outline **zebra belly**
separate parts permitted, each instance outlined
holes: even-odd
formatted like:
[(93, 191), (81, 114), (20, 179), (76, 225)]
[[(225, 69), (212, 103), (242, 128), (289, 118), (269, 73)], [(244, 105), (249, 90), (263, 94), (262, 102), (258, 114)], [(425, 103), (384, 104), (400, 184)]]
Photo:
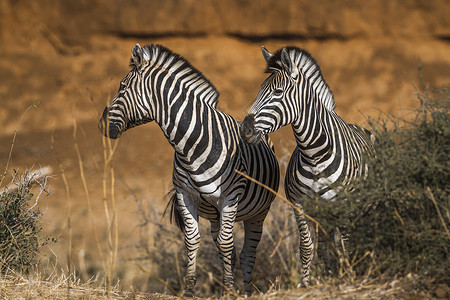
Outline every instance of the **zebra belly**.
[(285, 179), (285, 190), (287, 198), (291, 201), (300, 201), (301, 197), (305, 196), (312, 197), (316, 195), (326, 200), (331, 200), (336, 196), (337, 192), (336, 190), (331, 188), (330, 185), (340, 180), (342, 173), (343, 165), (340, 164), (336, 165), (331, 165), (332, 171), (328, 168), (327, 172), (332, 174), (328, 176), (322, 176), (324, 170), (323, 167), (316, 167), (302, 163), (300, 150), (296, 148), (293, 153), (287, 168)]
[(260, 215), (265, 216), (269, 208), (275, 197), (273, 194), (261, 186), (249, 180), (235, 172), (235, 168), (264, 184), (270, 187), (274, 190), (278, 190), (279, 178), (279, 170), (276, 158), (269, 146), (265, 143), (261, 143), (257, 146), (252, 146), (241, 142), (239, 150), (236, 154), (237, 159), (221, 172), (222, 176), (214, 181), (208, 181), (206, 185), (201, 182), (195, 182), (192, 176), (187, 170), (177, 167), (176, 160), (174, 162), (173, 182), (176, 189), (189, 197), (193, 203), (197, 203), (199, 215), (203, 218), (210, 220), (218, 220), (220, 216), (220, 212), (224, 205), (232, 205), (238, 201), (236, 217), (235, 221), (241, 221), (253, 218)]
[[(266, 214), (275, 198), (265, 190), (262, 189), (258, 186), (252, 183), (249, 187), (249, 191), (247, 191), (238, 196), (242, 200), (239, 200), (236, 217), (236, 221), (242, 221), (253, 218), (262, 214)], [(196, 199), (199, 199), (198, 212), (200, 217), (211, 221), (220, 219), (220, 200), (214, 197), (206, 197), (196, 193)], [(256, 194), (263, 195), (258, 198), (252, 197), (252, 193), (248, 193), (253, 189), (251, 188), (256, 188), (257, 190)], [(250, 196), (242, 198), (245, 194)]]

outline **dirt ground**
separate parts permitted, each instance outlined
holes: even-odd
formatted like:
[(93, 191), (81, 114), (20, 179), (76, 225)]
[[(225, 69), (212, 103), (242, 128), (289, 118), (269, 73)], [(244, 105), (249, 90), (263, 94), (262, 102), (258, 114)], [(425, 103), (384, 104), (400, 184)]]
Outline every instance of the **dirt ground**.
[[(69, 208), (72, 230), (73, 264), (76, 269), (89, 273), (90, 263), (99, 259), (92, 231), (99, 233), (102, 245), (106, 245), (106, 220), (103, 197), (104, 149), (97, 125), (99, 114), (117, 90), (120, 79), (127, 73), (132, 46), (137, 42), (141, 44), (159, 43), (182, 55), (211, 80), (220, 92), (219, 108), (241, 121), (254, 100), (263, 79), (265, 64), (259, 48), (263, 45), (272, 52), (285, 45), (294, 45), (308, 50), (318, 61), (325, 79), (334, 93), (338, 113), (348, 122), (362, 124), (369, 118), (376, 118), (384, 113), (407, 114), (410, 109), (420, 106), (415, 94), (421, 87), (420, 76), (428, 86), (439, 88), (450, 83), (450, 27), (447, 19), (441, 16), (450, 8), (446, 1), (412, 2), (398, 10), (400, 3), (379, 7), (372, 1), (361, 13), (355, 5), (341, 11), (338, 7), (307, 10), (317, 14), (317, 18), (306, 18), (303, 23), (294, 13), (305, 14), (300, 4), (282, 0), (279, 5), (289, 3), (289, 8), (270, 7), (271, 1), (263, 1), (259, 8), (247, 1), (232, 1), (212, 9), (206, 4), (200, 8), (186, 0), (188, 11), (176, 10), (172, 21), (170, 12), (174, 7), (173, 1), (161, 2), (160, 10), (148, 19), (143, 18), (141, 10), (146, 8), (143, 1), (135, 1), (121, 11), (116, 7), (126, 4), (118, 1), (104, 9), (106, 1), (93, 1), (89, 10), (89, 0), (52, 6), (50, 1), (42, 1), (41, 5), (1, 0), (0, 5), (0, 165), (6, 165), (14, 134), (17, 129), (9, 170), (52, 166), (55, 176), (50, 182), (50, 195), (40, 197), (39, 208), (44, 211), (44, 232), (59, 238), (59, 243), (46, 248), (43, 259), (58, 270), (67, 268)], [(166, 203), (164, 196), (170, 187), (173, 151), (155, 124), (148, 124), (126, 132), (121, 138), (112, 163), (114, 168), (116, 212), (121, 247), (134, 241), (139, 220), (136, 197), (147, 203), (160, 219)], [(283, 171), (293, 145), (290, 127), (272, 134)], [(113, 211), (109, 184), (107, 194), (108, 211)], [(119, 259), (131, 256), (126, 248), (120, 249)], [(139, 18), (146, 21), (146, 29), (139, 31)], [(121, 280), (125, 285), (133, 282), (131, 275)], [(89, 214), (88, 199), (92, 202), (93, 217)], [(280, 22), (286, 22), (285, 28), (271, 26)], [(67, 177), (68, 187), (64, 184), (61, 167)], [(286, 10), (290, 10), (289, 21), (282, 15)], [(75, 146), (79, 146), (81, 158), (77, 157)], [(23, 113), (36, 101), (38, 106)], [(324, 8), (333, 1), (321, 1)], [(87, 196), (82, 180), (87, 184)], [(267, 24), (261, 13), (268, 17)], [(81, 161), (84, 174), (79, 170)]]

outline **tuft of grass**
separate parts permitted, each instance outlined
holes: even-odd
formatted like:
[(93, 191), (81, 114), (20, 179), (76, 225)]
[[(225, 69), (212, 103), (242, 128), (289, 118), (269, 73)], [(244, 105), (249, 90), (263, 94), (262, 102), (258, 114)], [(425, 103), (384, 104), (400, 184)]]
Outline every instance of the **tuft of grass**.
[[(14, 170), (12, 183), (7, 187), (0, 191), (0, 273), (5, 274), (12, 272), (23, 274), (27, 274), (31, 268), (35, 266), (38, 262), (37, 255), (40, 248), (49, 243), (56, 242), (55, 238), (46, 237), (42, 237), (40, 233), (42, 229), (41, 221), (42, 213), (36, 206), (42, 193), (46, 192), (47, 176), (42, 174), (48, 170), (33, 172), (27, 170), (22, 173)], [(30, 192), (33, 185), (39, 185), (39, 192), (36, 196)], [(31, 201), (34, 197), (34, 203)]]

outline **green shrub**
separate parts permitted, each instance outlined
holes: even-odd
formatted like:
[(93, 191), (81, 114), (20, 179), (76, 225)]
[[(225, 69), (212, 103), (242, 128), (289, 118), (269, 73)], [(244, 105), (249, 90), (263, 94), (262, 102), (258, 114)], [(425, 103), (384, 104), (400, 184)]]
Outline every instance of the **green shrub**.
[[(36, 256), (40, 247), (56, 240), (48, 238), (42, 240), (40, 234), (42, 227), (40, 221), (42, 214), (34, 205), (30, 208), (29, 203), (33, 198), (34, 195), (30, 192), (32, 185), (41, 182), (36, 181), (37, 178), (27, 171), (21, 176), (15, 171), (13, 184), (12, 187), (3, 189), (0, 193), (0, 273), (3, 274), (12, 271), (20, 273), (27, 273), (32, 266), (36, 265), (37, 261)], [(36, 203), (40, 194), (46, 189), (42, 184), (39, 194), (33, 203)]]
[(337, 201), (329, 202), (316, 199), (309, 201), (305, 207), (307, 212), (314, 217), (331, 233), (337, 227), (348, 236), (347, 247), (350, 260), (361, 258), (365, 253), (371, 253), (360, 262), (352, 266), (353, 271), (361, 275), (370, 273), (378, 275), (382, 273), (404, 275), (411, 272), (430, 277), (438, 281), (450, 281), (449, 261), (450, 239), (448, 231), (450, 227), (450, 206), (449, 202), (450, 182), (450, 94), (447, 88), (436, 91), (427, 90), (422, 94), (418, 94), (421, 105), (413, 118), (400, 118), (389, 115), (386, 121), (370, 122), (373, 131), (377, 137), (374, 156), (369, 156), (369, 175), (354, 182), (353, 189), (343, 189)]

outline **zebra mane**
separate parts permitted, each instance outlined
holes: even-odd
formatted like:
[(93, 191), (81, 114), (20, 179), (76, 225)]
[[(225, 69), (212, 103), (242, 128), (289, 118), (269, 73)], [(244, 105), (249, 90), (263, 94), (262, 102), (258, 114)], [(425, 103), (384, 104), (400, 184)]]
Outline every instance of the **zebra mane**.
[[(217, 106), (218, 99), (220, 94), (213, 84), (197, 69), (190, 64), (187, 60), (180, 55), (173, 52), (169, 49), (161, 45), (157, 45), (151, 44), (152, 45), (147, 45), (142, 48), (145, 60), (146, 60), (152, 65), (156, 65), (175, 73), (192, 76), (191, 81), (195, 80), (198, 88), (202, 87), (206, 90), (203, 93), (204, 97), (202, 99), (208, 104), (213, 107)], [(134, 67), (135, 65), (132, 58), (129, 65)]]
[[(333, 111), (335, 107), (334, 97), (332, 92), (322, 75), (320, 68), (317, 62), (311, 54), (305, 50), (292, 46), (285, 47), (291, 59), (297, 66), (299, 70), (309, 82), (318, 95), (320, 100), (328, 110)], [(277, 51), (270, 59), (267, 64), (266, 73), (272, 73), (283, 69), (281, 58), (282, 48)]]

